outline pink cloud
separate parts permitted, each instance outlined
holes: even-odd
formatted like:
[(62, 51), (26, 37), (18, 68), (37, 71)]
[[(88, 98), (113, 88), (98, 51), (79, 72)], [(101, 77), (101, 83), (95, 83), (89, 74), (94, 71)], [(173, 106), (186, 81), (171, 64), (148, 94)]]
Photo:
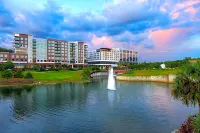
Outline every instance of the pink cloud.
[(185, 12), (186, 12), (190, 13), (195, 14), (197, 11), (198, 10), (192, 7), (190, 7), (186, 9), (185, 8)]
[(115, 47), (122, 47), (124, 43), (122, 42), (118, 42), (113, 40), (111, 37), (107, 36), (98, 37), (95, 35), (93, 35), (91, 42), (92, 42), (95, 48), (102, 47), (114, 48)]
[(172, 29), (163, 30), (159, 30), (151, 32), (150, 31), (150, 35), (154, 42), (156, 47), (157, 48), (161, 49), (165, 47), (165, 48), (170, 47), (168, 46), (173, 44), (171, 43), (178, 41), (180, 37), (181, 38), (185, 33), (186, 35), (187, 29), (181, 28), (170, 28)]

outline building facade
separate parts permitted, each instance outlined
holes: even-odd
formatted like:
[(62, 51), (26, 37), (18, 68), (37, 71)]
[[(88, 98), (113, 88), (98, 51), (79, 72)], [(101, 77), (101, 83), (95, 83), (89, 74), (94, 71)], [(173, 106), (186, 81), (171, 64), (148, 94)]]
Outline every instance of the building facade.
[(32, 65), (36, 64), (47, 65), (63, 64), (70, 65), (86, 65), (87, 63), (87, 50), (88, 46), (86, 43), (82, 42), (69, 42), (65, 40), (59, 40), (50, 38), (46, 39), (40, 38), (35, 38), (34, 39), (32, 35), (24, 34), (14, 33), (14, 43), (13, 41), (14, 47), (14, 53), (4, 52), (0, 52), (0, 63), (8, 61), (11, 61), (17, 65), (20, 64), (27, 64)]
[(132, 64), (137, 63), (138, 55), (138, 53), (132, 50), (116, 48), (101, 48), (93, 51), (89, 51), (88, 54), (88, 65), (110, 65), (117, 66), (117, 63), (122, 62), (124, 62)]

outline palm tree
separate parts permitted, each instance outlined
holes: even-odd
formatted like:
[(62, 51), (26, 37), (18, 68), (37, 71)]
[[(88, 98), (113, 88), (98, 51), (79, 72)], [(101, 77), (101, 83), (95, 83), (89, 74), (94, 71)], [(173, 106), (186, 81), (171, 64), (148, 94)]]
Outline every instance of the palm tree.
[(176, 78), (174, 81), (174, 86), (171, 92), (172, 96), (176, 99), (177, 99), (181, 100), (183, 104), (188, 105), (186, 106), (192, 105), (196, 106), (198, 103), (199, 109), (199, 115), (200, 113), (200, 62), (198, 62), (194, 64), (188, 64), (184, 66), (182, 70), (178, 73)]

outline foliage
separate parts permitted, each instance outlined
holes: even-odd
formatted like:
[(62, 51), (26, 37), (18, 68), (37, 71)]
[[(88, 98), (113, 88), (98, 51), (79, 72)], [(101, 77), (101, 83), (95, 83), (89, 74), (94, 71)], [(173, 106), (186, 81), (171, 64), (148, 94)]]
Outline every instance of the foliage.
[(24, 68), (26, 71), (29, 67), (27, 64), (24, 64)]
[[(149, 69), (147, 70), (154, 69), (161, 69), (160, 65), (164, 63), (166, 67), (166, 68), (171, 69), (176, 68), (180, 68), (185, 65), (189, 63), (188, 59), (184, 59), (184, 60), (168, 61), (164, 62), (148, 62), (150, 63), (145, 62), (136, 64), (129, 66), (132, 68), (130, 69), (141, 70), (145, 70)], [(118, 66), (120, 65), (122, 64), (118, 64)]]
[(40, 71), (40, 66), (39, 65), (35, 65), (35, 67), (34, 65), (32, 69), (35, 71)]
[(191, 117), (192, 122), (192, 126), (194, 130), (194, 133), (200, 133), (200, 115), (196, 115), (198, 116)]
[(192, 122), (191, 118), (189, 117), (181, 126), (181, 128), (179, 130), (180, 133), (193, 133)]
[(12, 71), (8, 70), (6, 70), (2, 72), (2, 78), (3, 78), (7, 79), (12, 78), (13, 74)]
[(14, 64), (11, 62), (10, 61), (3, 63), (3, 65), (5, 70), (8, 69), (13, 69), (14, 68)]
[(17, 70), (14, 74), (14, 76), (12, 77), (17, 78), (23, 78), (24, 76), (21, 70)]
[(188, 106), (190, 105), (194, 105), (194, 106), (198, 104), (199, 106), (199, 115), (200, 113), (200, 77), (200, 62), (198, 62), (194, 64), (189, 64), (185, 65), (182, 69), (177, 75), (176, 79), (174, 81), (174, 87), (171, 91), (172, 96), (176, 99), (178, 99), (182, 101), (182, 103)]
[(29, 79), (33, 79), (33, 77), (31, 73), (29, 72), (27, 72), (24, 77), (24, 78)]
[(4, 71), (5, 69), (3, 64), (0, 64), (0, 71)]
[(92, 69), (89, 67), (85, 67), (84, 69), (83, 67), (82, 79), (89, 79), (90, 77), (91, 72), (92, 74)]
[(62, 68), (64, 67), (60, 66), (57, 68), (59, 72), (60, 71), (64, 69)]
[(10, 53), (15, 52), (13, 50), (0, 47), (0, 52), (12, 52)]

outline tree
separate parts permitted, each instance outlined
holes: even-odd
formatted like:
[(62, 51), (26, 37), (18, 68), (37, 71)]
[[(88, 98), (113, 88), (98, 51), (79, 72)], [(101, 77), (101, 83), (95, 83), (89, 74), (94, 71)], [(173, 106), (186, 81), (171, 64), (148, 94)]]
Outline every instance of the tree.
[(39, 65), (35, 65), (35, 67), (34, 65), (32, 69), (35, 71), (40, 71), (40, 66)]
[(3, 64), (0, 64), (0, 71), (4, 71), (5, 69)]
[(12, 71), (8, 70), (6, 70), (2, 72), (2, 78), (4, 78), (8, 80), (10, 77), (11, 79), (13, 75)]
[(3, 63), (4, 68), (7, 69), (13, 69), (14, 68), (14, 64), (12, 62), (8, 61), (8, 62)]
[(33, 79), (33, 77), (31, 73), (29, 72), (27, 72), (25, 76), (24, 77), (24, 78), (29, 79)]
[(27, 70), (28, 69), (28, 65), (26, 64), (24, 64), (24, 69)]
[(24, 76), (21, 70), (17, 70), (14, 74), (14, 76), (12, 77), (17, 78), (23, 78)]
[(89, 79), (91, 72), (92, 74), (92, 69), (90, 67), (86, 67), (83, 69), (82, 78), (83, 79)]
[(178, 73), (176, 78), (174, 81), (174, 87), (171, 92), (172, 96), (176, 99), (180, 99), (182, 102), (184, 104), (188, 106), (190, 105), (194, 105), (194, 106), (198, 104), (199, 108), (199, 115), (200, 113), (200, 62), (198, 62), (194, 64), (188, 64), (183, 67), (181, 72)]
[(0, 47), (0, 52), (15, 52), (13, 50)]

